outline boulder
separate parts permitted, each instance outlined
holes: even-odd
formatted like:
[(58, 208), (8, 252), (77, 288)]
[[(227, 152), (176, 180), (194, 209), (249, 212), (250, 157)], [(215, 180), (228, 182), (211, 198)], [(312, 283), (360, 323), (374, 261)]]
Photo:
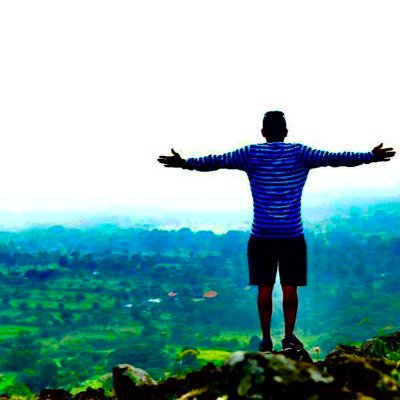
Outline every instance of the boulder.
[(157, 385), (157, 382), (145, 371), (143, 369), (137, 368), (129, 364), (117, 364), (113, 369), (113, 384), (116, 396), (117, 396), (118, 400), (127, 400), (132, 398), (132, 394), (137, 386), (148, 385)]
[(233, 353), (226, 363), (223, 368), (227, 371), (227, 390), (229, 399), (277, 399), (281, 400), (288, 399), (303, 399), (310, 398), (314, 395), (325, 395), (324, 399), (343, 398), (347, 397), (329, 397), (331, 392), (335, 390), (334, 380), (333, 376), (323, 372), (313, 365), (309, 363), (299, 362), (289, 359), (282, 354), (266, 354), (258, 352), (248, 352), (238, 351)]

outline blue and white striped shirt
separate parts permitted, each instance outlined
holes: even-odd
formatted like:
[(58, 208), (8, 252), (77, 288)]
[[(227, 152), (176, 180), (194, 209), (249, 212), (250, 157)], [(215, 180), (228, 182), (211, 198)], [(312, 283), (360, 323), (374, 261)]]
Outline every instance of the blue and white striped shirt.
[(247, 173), (252, 193), (254, 217), (251, 232), (253, 236), (269, 238), (282, 238), (299, 236), (303, 234), (303, 227), (301, 217), (301, 195), (310, 169), (327, 166), (337, 167), (342, 166), (357, 166), (375, 161), (373, 152), (362, 153), (348, 152), (330, 152), (314, 149), (298, 143), (272, 142), (266, 142), (257, 144), (251, 144), (225, 154), (186, 159), (186, 164), (188, 169), (200, 171), (214, 171), (222, 168), (243, 170)]

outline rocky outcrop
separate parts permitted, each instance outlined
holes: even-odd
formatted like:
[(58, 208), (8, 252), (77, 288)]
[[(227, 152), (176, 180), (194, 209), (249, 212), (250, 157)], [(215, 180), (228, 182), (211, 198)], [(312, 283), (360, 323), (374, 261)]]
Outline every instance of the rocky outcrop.
[[(170, 378), (158, 383), (145, 371), (127, 364), (117, 365), (113, 371), (113, 378), (115, 393), (110, 399), (127, 400), (246, 400), (254, 399), (265, 400), (400, 400), (400, 373), (399, 369), (400, 341), (400, 331), (394, 334), (368, 340), (360, 347), (340, 345), (330, 352), (324, 360), (313, 363), (306, 351), (265, 353), (238, 351), (233, 353), (221, 368), (217, 368), (213, 363), (209, 363), (199, 370), (190, 373), (183, 379)], [(108, 400), (102, 389), (88, 388), (74, 396), (65, 391), (57, 389), (46, 389), (41, 391), (39, 400)]]
[(156, 386), (152, 385), (145, 385), (137, 386), (131, 389), (124, 399), (163, 400), (174, 398), (181, 400), (214, 400), (218, 399), (231, 400), (259, 399), (272, 400), (306, 399), (311, 400), (344, 400), (357, 399), (400, 400), (400, 394), (396, 380), (392, 375), (397, 364), (387, 360), (375, 358), (373, 359), (360, 355), (360, 349), (341, 346), (333, 351), (326, 360), (315, 364), (292, 360), (283, 354), (274, 353), (268, 354), (257, 352), (234, 352), (221, 369), (210, 363), (199, 371), (188, 374), (185, 379), (170, 378)]
[[(272, 400), (306, 400), (344, 400), (357, 399), (400, 400), (400, 374), (397, 363), (382, 357), (370, 356), (369, 351), (377, 346), (365, 345), (361, 347), (339, 345), (322, 361), (313, 363), (307, 352), (278, 352), (268, 353), (235, 351), (221, 368), (217, 368), (211, 363), (199, 371), (188, 374), (185, 379), (170, 378), (154, 387), (144, 385), (135, 387), (125, 399), (164, 400), (175, 398), (181, 400), (243, 400), (247, 399)], [(395, 335), (386, 339), (393, 350), (399, 336)]]

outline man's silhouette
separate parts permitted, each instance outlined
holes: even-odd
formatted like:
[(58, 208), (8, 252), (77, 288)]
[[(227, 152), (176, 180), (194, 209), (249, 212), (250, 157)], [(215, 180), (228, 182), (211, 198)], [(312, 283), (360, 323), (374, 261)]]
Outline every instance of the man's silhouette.
[(389, 161), (395, 154), (392, 148), (382, 148), (382, 143), (368, 153), (342, 152), (330, 152), (314, 149), (298, 143), (284, 143), (288, 131), (284, 114), (278, 110), (265, 113), (263, 121), (262, 136), (266, 139), (265, 143), (251, 144), (221, 155), (209, 155), (204, 157), (183, 159), (172, 149), (173, 156), (159, 156), (158, 161), (166, 166), (201, 171), (212, 171), (220, 169), (238, 169), (247, 172), (252, 194), (254, 209), (254, 217), (247, 249), (249, 272), (249, 284), (258, 286), (258, 308), (263, 338), (260, 343), (259, 350), (265, 352), (271, 351), (273, 346), (270, 334), (270, 326), (272, 311), (272, 293), (278, 266), (283, 294), (283, 308), (285, 324), (285, 337), (282, 341), (283, 349), (303, 349), (303, 345), (293, 333), (296, 320), (298, 305), (297, 287), (307, 285), (307, 252), (301, 217), (301, 194), (310, 169), (326, 166), (354, 166), (382, 161)]

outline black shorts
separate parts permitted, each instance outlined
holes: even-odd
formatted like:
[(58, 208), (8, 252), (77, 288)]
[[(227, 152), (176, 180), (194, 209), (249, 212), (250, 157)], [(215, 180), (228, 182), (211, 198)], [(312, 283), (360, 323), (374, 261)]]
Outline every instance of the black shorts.
[(303, 235), (291, 238), (260, 238), (250, 234), (247, 251), (249, 271), (249, 285), (271, 285), (275, 283), (277, 270), (279, 263), (279, 272), (281, 285), (286, 286), (307, 286), (307, 246)]

